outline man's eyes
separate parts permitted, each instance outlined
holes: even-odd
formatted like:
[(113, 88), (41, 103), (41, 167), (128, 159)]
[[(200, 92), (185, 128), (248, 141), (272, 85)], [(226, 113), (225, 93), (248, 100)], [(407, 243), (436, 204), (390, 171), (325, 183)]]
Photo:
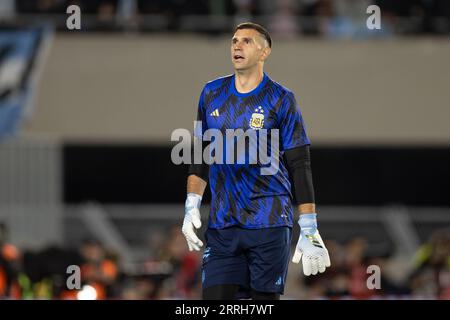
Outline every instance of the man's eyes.
[[(251, 39), (243, 39), (243, 41), (246, 45), (247, 44), (251, 43)], [(237, 39), (233, 39), (232, 42), (234, 44), (238, 42), (238, 40)]]

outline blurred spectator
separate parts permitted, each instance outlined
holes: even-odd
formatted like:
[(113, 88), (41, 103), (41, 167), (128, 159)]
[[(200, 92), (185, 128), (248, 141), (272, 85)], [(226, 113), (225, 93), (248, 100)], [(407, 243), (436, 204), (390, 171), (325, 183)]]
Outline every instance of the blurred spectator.
[(7, 227), (4, 223), (0, 223), (0, 298), (5, 297), (18, 296), (18, 284), (17, 284), (19, 264), (20, 254), (17, 248), (13, 245), (8, 242), (8, 232)]
[[(89, 19), (94, 18), (93, 23), (89, 23), (87, 29), (101, 29), (116, 30), (121, 26), (127, 31), (126, 22), (130, 26), (141, 23), (142, 27), (151, 26), (151, 30), (174, 31), (211, 31), (229, 32), (234, 25), (251, 19), (268, 26), (270, 30), (281, 36), (290, 38), (298, 34), (313, 35), (321, 35), (339, 39), (376, 37), (389, 35), (393, 29), (398, 34), (418, 34), (422, 33), (445, 34), (450, 33), (450, 0), (425, 0), (397, 1), (377, 0), (372, 2), (367, 0), (279, 0), (275, 1), (265, 0), (220, 0), (216, 1), (200, 0), (37, 0), (8, 0), (0, 5), (0, 14), (7, 16), (14, 16), (14, 10), (19, 14), (56, 14), (65, 15), (67, 7), (72, 4), (80, 6), (82, 14), (88, 15)], [(368, 30), (365, 25), (367, 17), (366, 8), (373, 3), (381, 7), (382, 30)], [(56, 18), (54, 23), (59, 23), (60, 30), (66, 30), (61, 23), (66, 20)], [(226, 21), (222, 17), (233, 17)], [(209, 15), (211, 19), (203, 19)]]
[(56, 13), (60, 13), (65, 12), (64, 4), (65, 5), (67, 0), (16, 0), (16, 9), (18, 13), (24, 13), (28, 14), (35, 13), (43, 13), (47, 14)]
[(185, 239), (182, 234), (180, 226), (177, 225), (172, 227), (169, 232), (166, 244), (160, 255), (158, 260), (168, 262), (172, 265), (174, 277), (167, 280), (162, 288), (158, 298), (167, 298), (176, 296), (179, 298), (189, 299), (201, 296), (200, 295), (200, 274), (201, 258), (198, 253), (194, 251), (192, 252), (188, 251)]
[(209, 6), (208, 4), (209, 9), (209, 13), (216, 16), (228, 16), (232, 15), (236, 13), (236, 9), (235, 5), (234, 0), (218, 0), (216, 1), (209, 1)]
[[(76, 299), (80, 291), (66, 288), (67, 266), (75, 264), (81, 267), (82, 286), (89, 285), (95, 289), (97, 299), (201, 299), (201, 255), (197, 252), (189, 252), (179, 226), (170, 227), (164, 241), (158, 240), (152, 258), (143, 264), (139, 264), (135, 272), (122, 273), (119, 268), (118, 257), (111, 254), (96, 240), (87, 240), (75, 251), (50, 246), (38, 252), (24, 252), (23, 259), (17, 249), (5, 240), (5, 226), (0, 224), (0, 298), (29, 299)], [(331, 257), (331, 267), (327, 272), (310, 277), (304, 277), (298, 265), (290, 265), (287, 284), (287, 299), (384, 299), (407, 298), (450, 299), (450, 229), (443, 229), (434, 233), (430, 240), (419, 248), (416, 255), (414, 272), (401, 283), (392, 281), (389, 271), (389, 264), (393, 258), (389, 245), (370, 245), (365, 237), (354, 237), (344, 244), (329, 240), (325, 241)], [(372, 290), (367, 287), (368, 272), (367, 267), (371, 265), (377, 265), (381, 271), (380, 289)]]
[(412, 290), (414, 295), (426, 298), (438, 297), (442, 299), (450, 299), (450, 228), (434, 231), (429, 241), (421, 246), (418, 250), (415, 257), (415, 271), (412, 273), (410, 281)]
[(320, 13), (320, 7), (323, 5), (321, 0), (300, 0), (299, 5), (300, 23), (302, 32), (306, 35), (319, 35), (319, 30), (318, 17)]
[(98, 16), (100, 21), (110, 21), (114, 19), (116, 13), (117, 7), (117, 0), (104, 0), (100, 2), (98, 9)]
[(287, 299), (309, 299), (340, 298), (349, 294), (349, 282), (348, 271), (345, 267), (345, 261), (346, 255), (345, 248), (336, 241), (325, 240), (325, 244), (329, 251), (331, 262), (331, 267), (324, 273), (318, 274), (312, 277), (305, 277), (299, 265), (291, 263), (288, 270), (288, 277), (286, 283), (286, 291), (288, 291), (290, 295), (286, 296)]
[(276, 3), (277, 7), (275, 12), (272, 16), (269, 26), (271, 33), (279, 38), (293, 38), (297, 36), (299, 32), (299, 27), (297, 23), (296, 14), (297, 9), (293, 0), (277, 0)]
[(98, 241), (94, 240), (86, 240), (83, 244), (80, 250), (81, 256), (83, 260), (81, 267), (82, 283), (90, 285), (96, 289), (98, 299), (104, 299), (110, 297), (114, 297), (115, 294), (114, 289), (114, 284), (118, 277), (119, 273), (117, 259), (113, 254), (109, 253), (102, 247)]
[(369, 30), (366, 25), (366, 20), (368, 17), (366, 10), (372, 3), (367, 0), (360, 1), (348, 0), (337, 0), (333, 1), (329, 1), (329, 9), (327, 13), (329, 14), (329, 19), (327, 19), (323, 26), (323, 31), (326, 36), (339, 39), (360, 39), (385, 34), (389, 30), (386, 25), (382, 27), (382, 30)]
[(20, 294), (22, 299), (30, 299), (34, 298), (47, 299), (58, 297), (65, 292), (66, 288), (67, 267), (71, 265), (80, 265), (80, 258), (76, 251), (71, 250), (54, 246), (50, 246), (38, 251), (29, 251), (25, 250), (23, 254), (23, 259), (19, 275)]
[(236, 9), (235, 11), (234, 18), (234, 24), (236, 25), (243, 22), (248, 21), (252, 21), (254, 16), (257, 12), (257, 1), (253, 0), (234, 0), (234, 5)]
[[(177, 0), (159, 1), (161, 0), (152, 1), (138, 0), (138, 11), (142, 14), (164, 15), (167, 20), (167, 28), (171, 31), (178, 31), (182, 26), (182, 20), (184, 16), (190, 16), (207, 15), (209, 12), (209, 8), (208, 1), (204, 0)], [(202, 26), (198, 25), (199, 30), (202, 30)]]
[[(308, 290), (306, 297), (310, 299), (324, 298), (333, 299), (366, 299), (379, 298), (393, 296), (400, 297), (409, 295), (410, 291), (407, 284), (398, 284), (392, 280), (389, 271), (388, 264), (391, 257), (391, 252), (387, 246), (381, 246), (369, 245), (367, 241), (364, 237), (354, 237), (348, 241), (344, 246), (334, 241), (326, 241), (326, 245), (329, 250), (331, 261), (331, 267), (326, 273), (317, 275), (313, 277), (305, 277), (304, 282)], [(369, 277), (373, 274), (368, 272), (368, 267), (372, 265), (377, 266), (381, 272), (380, 275), (379, 288), (372, 289), (368, 288), (367, 281)]]

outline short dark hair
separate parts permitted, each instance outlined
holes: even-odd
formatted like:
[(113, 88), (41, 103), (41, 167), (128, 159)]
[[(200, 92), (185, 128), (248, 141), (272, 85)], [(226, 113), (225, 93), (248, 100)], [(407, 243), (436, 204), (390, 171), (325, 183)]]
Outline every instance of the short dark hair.
[(271, 48), (272, 44), (272, 41), (269, 32), (262, 26), (258, 24), (251, 22), (243, 22), (245, 23), (240, 23), (240, 24), (236, 26), (234, 32), (238, 31), (236, 30), (247, 29), (251, 29), (255, 30), (263, 36), (267, 41), (270, 48)]

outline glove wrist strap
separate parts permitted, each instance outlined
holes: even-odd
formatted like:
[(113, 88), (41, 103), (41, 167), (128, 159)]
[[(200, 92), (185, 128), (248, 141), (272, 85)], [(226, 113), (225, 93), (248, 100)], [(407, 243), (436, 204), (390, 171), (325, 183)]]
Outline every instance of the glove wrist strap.
[(189, 193), (188, 192), (185, 206), (188, 207), (194, 207), (198, 209), (200, 208), (202, 198), (203, 197), (198, 194), (194, 193)]
[(302, 233), (306, 235), (313, 235), (317, 230), (317, 220), (316, 218), (317, 214), (315, 213), (310, 213), (306, 214), (300, 214), (298, 222), (299, 225)]

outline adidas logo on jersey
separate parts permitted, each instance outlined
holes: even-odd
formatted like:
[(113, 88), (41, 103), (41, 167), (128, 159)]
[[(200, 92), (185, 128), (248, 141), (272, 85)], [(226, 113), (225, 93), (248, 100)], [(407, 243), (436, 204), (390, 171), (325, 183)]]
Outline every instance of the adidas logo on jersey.
[(218, 109), (216, 109), (209, 115), (216, 117), (220, 116), (219, 115), (219, 113)]

